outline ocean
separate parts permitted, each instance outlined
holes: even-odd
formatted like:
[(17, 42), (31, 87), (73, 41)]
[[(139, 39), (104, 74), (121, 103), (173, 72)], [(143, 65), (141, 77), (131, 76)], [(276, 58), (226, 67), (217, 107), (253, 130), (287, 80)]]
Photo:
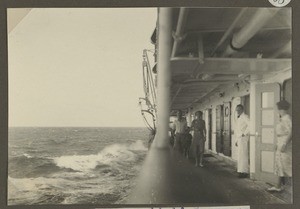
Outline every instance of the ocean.
[(120, 204), (124, 203), (134, 186), (147, 152), (148, 129), (142, 128), (77, 128), (65, 128), (61, 127), (51, 128), (50, 127), (28, 128), (14, 127), (9, 129), (8, 152), (8, 205), (17, 205), (54, 204)]

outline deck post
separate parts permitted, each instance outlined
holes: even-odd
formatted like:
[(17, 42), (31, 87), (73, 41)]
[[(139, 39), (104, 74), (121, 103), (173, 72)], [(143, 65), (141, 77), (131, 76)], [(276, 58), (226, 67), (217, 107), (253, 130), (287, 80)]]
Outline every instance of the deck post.
[(154, 147), (159, 148), (167, 148), (169, 145), (169, 137), (168, 133), (169, 129), (170, 105), (170, 95), (171, 79), (170, 62), (172, 42), (172, 34), (171, 29), (172, 25), (171, 16), (171, 8), (159, 8), (158, 15), (159, 26), (158, 31), (158, 51), (159, 49), (158, 58), (158, 62), (157, 66), (158, 70), (157, 97), (157, 133), (155, 137), (154, 143)]

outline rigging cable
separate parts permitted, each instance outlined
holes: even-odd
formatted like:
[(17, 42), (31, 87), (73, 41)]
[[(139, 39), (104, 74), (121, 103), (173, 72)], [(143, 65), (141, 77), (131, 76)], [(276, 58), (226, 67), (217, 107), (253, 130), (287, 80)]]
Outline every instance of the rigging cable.
[[(141, 113), (143, 117), (145, 125), (146, 125), (149, 130), (155, 131), (156, 127), (155, 128), (156, 114), (156, 94), (154, 82), (150, 65), (147, 53), (147, 51), (152, 51), (148, 50), (144, 50), (143, 53), (143, 61), (142, 65), (143, 69), (143, 86), (144, 90), (145, 98), (139, 98), (140, 102), (139, 102), (141, 109)], [(152, 116), (152, 121), (153, 125), (152, 127), (145, 115), (146, 112)], [(145, 103), (147, 107), (143, 108), (142, 104), (142, 103), (146, 102)]]

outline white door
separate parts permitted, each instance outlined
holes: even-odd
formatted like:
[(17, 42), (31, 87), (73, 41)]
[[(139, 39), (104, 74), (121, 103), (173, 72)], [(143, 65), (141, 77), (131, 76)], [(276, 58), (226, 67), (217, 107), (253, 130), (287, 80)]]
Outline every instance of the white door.
[(256, 161), (255, 178), (266, 182), (275, 183), (277, 178), (274, 174), (275, 158), (275, 148), (276, 140), (275, 127), (278, 121), (277, 111), (276, 107), (276, 103), (280, 100), (280, 88), (279, 84), (273, 83), (268, 84), (256, 84), (256, 119), (255, 124), (256, 131), (255, 135), (256, 141)]

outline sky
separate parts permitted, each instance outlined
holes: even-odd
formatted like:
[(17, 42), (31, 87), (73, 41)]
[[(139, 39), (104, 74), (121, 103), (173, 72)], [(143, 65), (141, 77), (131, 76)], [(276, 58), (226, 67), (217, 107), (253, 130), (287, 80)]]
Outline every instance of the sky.
[(153, 49), (150, 39), (155, 27), (157, 14), (155, 8), (82, 8), (78, 9), (62, 8), (41, 8), (31, 10), (17, 26), (8, 34), (9, 78), (9, 126), (69, 126), (126, 127), (144, 127), (138, 104), (138, 98), (143, 96), (142, 71), (142, 49)]

